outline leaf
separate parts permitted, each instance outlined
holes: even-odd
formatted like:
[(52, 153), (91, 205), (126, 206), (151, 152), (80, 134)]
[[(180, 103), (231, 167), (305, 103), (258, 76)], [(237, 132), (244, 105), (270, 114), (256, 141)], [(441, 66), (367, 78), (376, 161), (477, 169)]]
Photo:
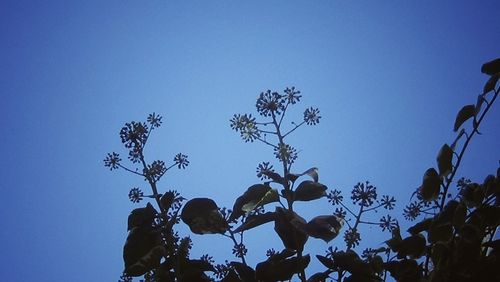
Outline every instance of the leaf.
[(248, 230), (261, 225), (275, 220), (276, 216), (275, 212), (266, 212), (268, 213), (252, 215), (248, 216), (244, 223), (234, 230), (235, 233), (237, 233)]
[(329, 269), (333, 269), (334, 267), (334, 265), (333, 260), (328, 258), (324, 256), (318, 255), (316, 255), (316, 257), (325, 267)]
[(124, 271), (127, 275), (136, 277), (142, 275), (160, 265), (160, 261), (166, 251), (162, 245), (160, 233), (157, 230), (150, 226), (139, 226), (133, 228), (129, 233), (123, 249), (123, 256), (125, 267)]
[(128, 222), (127, 231), (129, 231), (136, 227), (143, 226), (151, 226), (153, 223), (153, 221), (157, 214), (157, 212), (153, 206), (149, 203), (143, 208), (138, 208), (133, 210), (128, 217)]
[(446, 177), (452, 170), (452, 163), (453, 151), (449, 145), (448, 144), (444, 144), (441, 148), (438, 154), (437, 158), (437, 162), (439, 171), (439, 175), (442, 177)]
[(304, 175), (308, 175), (315, 181), (313, 182), (318, 182), (319, 177), (318, 172), (318, 168), (314, 167), (307, 170), (302, 173), (298, 174), (292, 173), (287, 174), (287, 175), (286, 179), (291, 181), (294, 182), (300, 177)]
[(324, 185), (320, 183), (311, 181), (310, 180), (306, 180), (306, 181), (301, 182), (295, 191), (294, 195), (294, 200), (299, 201), (309, 201), (318, 199), (326, 195), (327, 186)]
[(275, 225), (274, 229), (282, 241), (285, 247), (292, 250), (302, 251), (305, 243), (308, 239), (308, 235), (301, 230), (295, 227), (299, 225), (306, 226), (306, 221), (296, 213), (292, 211), (277, 207), (276, 210), (276, 214)]
[(322, 282), (326, 281), (326, 280), (332, 272), (328, 270), (323, 272), (318, 272), (309, 277), (310, 278), (306, 281), (309, 282)]
[(441, 180), (437, 172), (434, 168), (429, 168), (424, 174), (422, 186), (420, 188), (420, 193), (423, 199), (423, 200), (428, 201), (434, 200), (438, 198), (440, 188)]
[(221, 214), (216, 204), (213, 200), (206, 198), (194, 198), (186, 203), (181, 213), (181, 218), (184, 223), (188, 225), (193, 233), (198, 234), (212, 234), (219, 233), (224, 234), (228, 227), (227, 222)]
[(431, 257), (432, 261), (435, 266), (438, 266), (440, 261), (444, 258), (445, 254), (449, 251), (446, 243), (442, 242), (437, 242), (439, 243), (434, 244), (431, 250)]
[(452, 223), (455, 228), (461, 228), (465, 222), (467, 213), (467, 209), (464, 203), (462, 202), (460, 202), (460, 203), (455, 210), (454, 217), (453, 215)]
[(258, 281), (277, 281), (290, 280), (294, 274), (299, 273), (307, 267), (310, 261), (310, 255), (305, 256), (288, 258), (279, 260), (272, 257), (265, 261), (257, 264), (256, 269), (256, 277)]
[(173, 191), (169, 191), (162, 195), (161, 199), (160, 197), (160, 202), (162, 206), (165, 210), (168, 210), (171, 206), (173, 203), (175, 199), (175, 194)]
[(256, 184), (251, 186), (246, 190), (242, 196), (238, 197), (233, 206), (233, 211), (229, 218), (229, 221), (233, 221), (243, 215), (244, 213), (252, 210), (251, 207), (256, 207), (257, 205), (271, 188), (270, 186), (262, 184)]
[(273, 180), (275, 182), (283, 184), (285, 183), (285, 181), (283, 177), (281, 177), (281, 175), (275, 172), (267, 170), (265, 170), (261, 172), (261, 173), (266, 176)]
[[(279, 195), (277, 190), (275, 189), (270, 189), (270, 190), (266, 192), (266, 194), (262, 197), (258, 203), (252, 206), (253, 205), (244, 205), (242, 209), (243, 210), (248, 212), (253, 210), (258, 207), (262, 206), (266, 204), (279, 201)], [(249, 208), (248, 210), (246, 209)]]
[(240, 262), (236, 262), (234, 261), (229, 264), (234, 268), (234, 269), (241, 280), (241, 281), (246, 282), (255, 282), (255, 270), (248, 266)]
[(498, 73), (493, 75), (489, 78), (489, 79), (484, 86), (483, 93), (484, 94), (488, 93), (491, 91), (495, 90), (496, 85), (498, 81), (500, 78), (500, 73)]
[(357, 253), (352, 250), (345, 251), (339, 251), (332, 254), (332, 259), (334, 263), (336, 268), (347, 270), (349, 272), (354, 275), (368, 276), (369, 277), (374, 275), (373, 270), (369, 264), (360, 259)]
[(445, 242), (449, 241), (452, 237), (453, 235), (453, 231), (452, 224), (447, 223), (449, 224), (445, 224), (439, 225), (435, 224), (430, 228), (428, 236), (429, 242), (433, 243), (440, 242)]
[(470, 104), (472, 105), (467, 105), (462, 108), (457, 114), (454, 126), (454, 131), (457, 132), (464, 122), (471, 118), (475, 116), (476, 108), (475, 110), (475, 105), (474, 105)]
[(342, 219), (334, 215), (325, 215), (321, 216), (317, 216), (315, 217), (307, 223), (306, 228), (307, 234), (312, 237), (322, 239), (327, 243), (334, 239), (339, 233), (344, 223)]
[(426, 240), (424, 236), (420, 234), (416, 234), (418, 235), (413, 235), (404, 239), (397, 245), (396, 250), (398, 253), (398, 258), (402, 259), (408, 256), (411, 258), (419, 258), (424, 254), (426, 245)]
[(427, 218), (409, 228), (408, 231), (410, 234), (415, 235), (423, 231), (427, 231), (430, 227), (433, 220), (432, 218)]
[(401, 261), (390, 261), (384, 264), (385, 269), (390, 272), (391, 276), (393, 276), (396, 281), (419, 281), (422, 274), (421, 268), (415, 260), (411, 259), (406, 259)]
[(497, 58), (482, 65), (481, 70), (482, 73), (489, 75), (493, 75), (497, 73), (500, 73), (500, 58)]
[(394, 228), (392, 231), (392, 238), (386, 241), (385, 242), (392, 251), (396, 252), (398, 245), (402, 242), (402, 238), (400, 234), (400, 229), (398, 228)]

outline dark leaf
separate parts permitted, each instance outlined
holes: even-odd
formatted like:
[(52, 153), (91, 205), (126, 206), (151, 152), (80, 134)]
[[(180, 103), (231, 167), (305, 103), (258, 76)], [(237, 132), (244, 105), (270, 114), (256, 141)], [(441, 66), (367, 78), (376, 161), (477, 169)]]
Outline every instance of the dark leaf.
[(447, 176), (452, 170), (452, 163), (453, 151), (449, 145), (448, 144), (444, 144), (441, 148), (438, 154), (437, 158), (437, 162), (440, 176), (443, 177)]
[(416, 224), (408, 229), (408, 232), (413, 235), (415, 235), (423, 231), (428, 231), (428, 230), (430, 227), (433, 220), (432, 218), (427, 218)]
[(397, 245), (395, 249), (398, 253), (398, 258), (405, 258), (407, 255), (411, 258), (417, 258), (421, 257), (424, 253), (426, 245), (426, 241), (424, 236), (420, 234), (416, 234), (418, 235), (413, 235), (404, 239)]
[(219, 281), (222, 282), (241, 282), (243, 281), (238, 275), (234, 269), (231, 269), (222, 280)]
[(313, 167), (299, 174), (289, 173), (286, 178), (290, 181), (295, 182), (295, 180), (304, 175), (308, 175), (315, 181), (313, 182), (318, 182), (319, 178), (318, 172), (318, 168), (314, 167)]
[(326, 268), (330, 269), (334, 269), (334, 265), (333, 260), (324, 256), (318, 255), (316, 255), (316, 257)]
[(196, 198), (187, 202), (183, 208), (181, 215), (181, 219), (188, 225), (193, 233), (198, 234), (208, 234), (223, 233), (227, 230), (228, 226), (227, 222), (220, 213), (216, 204), (213, 200), (206, 198)]
[(352, 250), (345, 251), (347, 252), (342, 251), (336, 252), (332, 254), (332, 259), (336, 268), (343, 270), (347, 270), (349, 272), (354, 275), (361, 275), (367, 278), (373, 276), (373, 270), (370, 265), (362, 260), (357, 254), (357, 253)]
[(295, 194), (294, 199), (297, 201), (309, 201), (321, 198), (321, 197), (326, 196), (326, 192), (327, 188), (326, 186), (320, 183), (308, 180), (305, 181), (301, 182), (295, 191), (294, 196)]
[(440, 188), (441, 180), (437, 172), (434, 168), (429, 168), (424, 174), (422, 186), (420, 188), (420, 193), (422, 197), (422, 199), (426, 201), (430, 201), (438, 198)]
[(300, 225), (304, 226), (307, 224), (305, 220), (293, 211), (287, 210), (277, 206), (276, 210), (276, 214), (275, 225), (274, 229), (282, 241), (285, 247), (292, 250), (302, 251), (305, 243), (308, 239), (308, 235), (301, 230), (296, 227)]
[(294, 274), (299, 273), (307, 267), (310, 261), (310, 255), (299, 257), (294, 257), (286, 259), (280, 260), (273, 259), (272, 257), (265, 261), (257, 264), (256, 269), (256, 277), (258, 281), (272, 282), (277, 281), (290, 280)]
[(474, 105), (470, 104), (472, 105), (467, 105), (462, 108), (458, 113), (455, 121), (454, 128), (455, 133), (461, 127), (464, 122), (471, 118), (475, 116), (476, 108), (475, 110), (475, 105)]
[(311, 276), (307, 281), (308, 282), (325, 282), (327, 278), (329, 278), (330, 273), (331, 275), (331, 271), (328, 270), (323, 272), (318, 272)]
[(285, 181), (283, 177), (281, 177), (281, 175), (275, 172), (267, 170), (265, 170), (261, 172), (261, 173), (266, 176), (273, 180), (275, 182), (283, 184), (285, 183)]
[(170, 208), (173, 203), (175, 199), (175, 194), (173, 191), (169, 191), (162, 195), (162, 196), (160, 199), (161, 204), (164, 209), (167, 210)]
[(233, 221), (241, 216), (246, 212), (250, 211), (257, 206), (257, 205), (271, 188), (270, 186), (262, 184), (255, 184), (248, 188), (242, 196), (238, 197), (233, 206), (233, 211), (229, 218), (229, 221)]
[(448, 223), (446, 224), (433, 224), (430, 229), (429, 232), (428, 236), (429, 242), (433, 243), (440, 242), (445, 242), (449, 241), (452, 237), (453, 235), (453, 231), (452, 224)]
[(127, 275), (136, 277), (142, 275), (160, 265), (160, 261), (166, 251), (162, 245), (160, 233), (157, 230), (150, 226), (139, 226), (133, 228), (129, 233), (123, 249), (123, 256), (125, 267), (124, 271)]
[(402, 238), (400, 234), (400, 229), (398, 228), (394, 228), (392, 231), (392, 238), (386, 241), (385, 242), (392, 251), (397, 252), (397, 249), (399, 245), (402, 241)]
[(497, 73), (500, 73), (500, 58), (497, 58), (482, 65), (481, 70), (482, 73), (489, 75), (493, 75)]
[(268, 213), (252, 215), (248, 216), (244, 223), (240, 226), (234, 230), (235, 233), (242, 232), (261, 225), (275, 220), (276, 216), (277, 215), (273, 212), (266, 212)]
[(460, 202), (460, 203), (455, 210), (452, 221), (452, 225), (456, 228), (461, 228), (465, 222), (467, 213), (467, 209), (464, 203), (462, 202)]
[(375, 273), (383, 273), (381, 272), (385, 269), (383, 268), (384, 262), (381, 256), (380, 255), (376, 255), (370, 262), (371, 266)]
[(467, 206), (467, 207), (471, 208), (474, 207), (478, 207), (482, 202), (483, 201), (485, 192), (479, 184), (475, 183), (470, 183), (461, 190), (460, 193), (461, 196), (464, 200)]
[(127, 230), (129, 231), (136, 227), (143, 226), (151, 226), (157, 214), (157, 212), (153, 206), (149, 203), (148, 203), (146, 207), (142, 208), (138, 208), (133, 210), (128, 217), (128, 225)]
[(487, 82), (486, 83), (483, 90), (483, 94), (485, 94), (491, 91), (495, 90), (496, 85), (498, 81), (500, 78), (500, 73), (498, 73), (496, 74), (491, 76)]
[(384, 264), (385, 269), (389, 271), (391, 275), (395, 278), (396, 281), (419, 281), (422, 275), (421, 268), (415, 260), (404, 260), (400, 261), (391, 261)]
[(234, 262), (234, 261), (229, 264), (234, 268), (234, 269), (238, 275), (242, 282), (255, 282), (255, 270), (248, 266), (240, 262)]
[(343, 225), (343, 219), (340, 218), (334, 215), (324, 215), (322, 216), (317, 216), (308, 222), (305, 228), (308, 235), (317, 238), (321, 239), (328, 243), (338, 235)]
[(432, 246), (431, 253), (431, 257), (432, 261), (435, 266), (438, 266), (440, 262), (444, 259), (449, 250), (447, 244), (443, 242), (438, 242)]

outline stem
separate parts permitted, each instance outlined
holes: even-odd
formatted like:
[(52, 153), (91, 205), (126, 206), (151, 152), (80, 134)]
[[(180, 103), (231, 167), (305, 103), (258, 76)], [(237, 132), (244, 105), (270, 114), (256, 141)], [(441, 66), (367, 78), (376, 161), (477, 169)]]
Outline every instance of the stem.
[(302, 121), (301, 123), (297, 125), (292, 129), (283, 135), (283, 139), (285, 137), (294, 131), (299, 127), (305, 123), (305, 121)]
[(120, 164), (118, 164), (119, 167), (127, 171), (140, 176), (145, 177), (145, 175), (132, 170)]
[(495, 94), (489, 103), (486, 103), (487, 105), (485, 109), (473, 127), (473, 131), (468, 135), (466, 135), (466, 140), (459, 155), (456, 163), (449, 178), (447, 178), (447, 182), (443, 192), (443, 196), (440, 203), (439, 207), (441, 212), (443, 210), (446, 198), (447, 193), (454, 177), (460, 165), (461, 161), (468, 146), (474, 134), (478, 133), (478, 129), (482, 121), (486, 114), (489, 110), (496, 99), (500, 90), (500, 88), (494, 91)]
[[(228, 231), (230, 235), (225, 235), (230, 238), (231, 238), (233, 242), (235, 247), (240, 244), (236, 241), (235, 235), (234, 237), (234, 233), (233, 231), (229, 229)], [(241, 258), (243, 264), (247, 266), (246, 260), (245, 259), (243, 254), (240, 258)]]

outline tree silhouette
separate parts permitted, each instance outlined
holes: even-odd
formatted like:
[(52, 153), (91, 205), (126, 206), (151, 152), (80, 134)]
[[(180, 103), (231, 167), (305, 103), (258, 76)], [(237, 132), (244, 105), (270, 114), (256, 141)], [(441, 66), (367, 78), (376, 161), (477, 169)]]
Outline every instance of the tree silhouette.
[[(318, 168), (314, 167), (302, 172), (296, 172), (293, 168), (300, 154), (287, 138), (303, 125), (313, 126), (321, 121), (319, 108), (305, 108), (301, 122), (292, 122), (289, 129), (284, 124), (289, 109), (301, 102), (302, 94), (292, 86), (280, 93), (269, 90), (260, 93), (256, 102), (257, 117), (250, 114), (235, 114), (230, 121), (230, 127), (238, 133), (245, 142), (259, 142), (271, 148), (279, 169), (268, 160), (257, 165), (257, 175), (262, 182), (252, 185), (236, 199), (231, 209), (219, 207), (213, 199), (205, 198), (184, 199), (177, 191), (158, 192), (157, 184), (172, 167), (183, 169), (190, 165), (186, 155), (177, 154), (169, 166), (162, 160), (147, 162), (144, 151), (152, 131), (162, 125), (162, 117), (153, 113), (143, 122), (127, 122), (120, 132), (121, 140), (127, 150), (132, 167), (124, 166), (118, 153), (109, 153), (103, 163), (111, 170), (122, 169), (144, 178), (150, 186), (152, 194), (147, 195), (137, 186), (128, 191), (131, 202), (138, 203), (145, 198), (152, 199), (156, 207), (149, 203), (132, 211), (128, 218), (128, 235), (123, 251), (125, 269), (119, 281), (132, 281), (132, 277), (143, 277), (143, 281), (311, 281), (386, 281), (389, 274), (398, 281), (500, 281), (500, 241), (493, 238), (500, 221), (500, 168), (481, 183), (475, 183), (465, 178), (455, 179), (457, 171), (471, 141), (500, 92), (497, 83), (500, 77), (500, 58), (483, 65), (482, 70), (489, 78), (475, 104), (466, 105), (458, 112), (453, 129), (457, 134), (453, 142), (444, 144), (438, 152), (435, 166), (426, 170), (419, 188), (412, 196), (413, 200), (404, 209), (404, 219), (419, 222), (409, 228), (407, 237), (402, 236), (397, 218), (386, 213), (377, 221), (366, 220), (366, 215), (381, 210), (392, 211), (397, 199), (388, 195), (379, 196), (377, 187), (368, 181), (359, 182), (352, 188), (349, 205), (340, 190), (331, 190), (319, 180)], [(215, 264), (213, 257), (205, 255), (198, 259), (189, 258), (192, 243), (188, 236), (182, 237), (173, 228), (182, 221), (194, 234), (218, 234), (232, 241), (235, 260), (224, 258), (225, 264)], [(244, 232), (265, 224), (273, 224), (276, 234), (283, 244), (267, 251), (266, 258), (254, 266), (248, 264), (245, 258), (248, 249), (244, 241)], [(343, 232), (344, 249), (328, 247), (324, 254), (312, 254), (325, 267), (324, 271), (312, 274), (306, 272), (312, 257), (304, 246), (310, 237), (328, 242), (336, 238)], [(378, 225), (382, 232), (389, 232), (385, 247), (364, 249), (361, 253), (356, 249), (363, 238), (359, 227), (364, 224)], [(307, 221), (294, 210), (294, 203), (316, 201), (325, 197), (335, 210), (318, 215)], [(458, 190), (450, 189), (455, 184)]]

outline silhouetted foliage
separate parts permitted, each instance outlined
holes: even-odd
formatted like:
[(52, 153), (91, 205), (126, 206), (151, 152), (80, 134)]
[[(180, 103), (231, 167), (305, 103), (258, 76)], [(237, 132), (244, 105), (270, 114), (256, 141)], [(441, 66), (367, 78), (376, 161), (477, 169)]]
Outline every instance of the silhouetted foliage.
[[(145, 179), (153, 192), (147, 196), (139, 186), (131, 188), (128, 195), (132, 203), (139, 203), (145, 198), (153, 198), (158, 210), (149, 202), (145, 207), (133, 209), (128, 219), (128, 235), (123, 251), (125, 269), (119, 281), (132, 281), (132, 277), (142, 276), (144, 281), (280, 281), (297, 279), (301, 281), (385, 281), (389, 274), (398, 281), (500, 281), (500, 241), (493, 238), (500, 221), (500, 168), (479, 184), (465, 178), (454, 179), (469, 144), (498, 95), (497, 83), (500, 76), (500, 58), (483, 65), (482, 72), (490, 76), (475, 104), (466, 105), (458, 113), (452, 130), (459, 133), (451, 145), (444, 144), (439, 151), (436, 160), (437, 168), (431, 167), (424, 172), (422, 183), (412, 197), (416, 198), (405, 207), (403, 216), (408, 221), (419, 221), (408, 229), (408, 236), (402, 237), (398, 220), (390, 214), (385, 214), (377, 221), (367, 221), (367, 215), (381, 210), (392, 211), (397, 199), (388, 195), (379, 196), (377, 187), (368, 181), (359, 182), (353, 186), (349, 196), (351, 203), (346, 203), (347, 195), (320, 182), (318, 168), (314, 167), (299, 173), (293, 171), (293, 165), (298, 161), (299, 151), (289, 143), (287, 137), (303, 125), (317, 125), (321, 119), (319, 108), (305, 108), (301, 122), (291, 122), (289, 129), (283, 122), (288, 109), (301, 101), (302, 94), (293, 87), (287, 88), (282, 93), (266, 90), (259, 95), (255, 104), (260, 120), (250, 114), (235, 114), (230, 121), (230, 127), (237, 132), (245, 142), (260, 142), (270, 147), (281, 168), (276, 170), (270, 160), (258, 164), (256, 174), (262, 182), (249, 185), (235, 201), (232, 209), (221, 208), (210, 198), (195, 198), (187, 201), (176, 191), (158, 192), (157, 184), (171, 167), (186, 168), (189, 164), (186, 154), (177, 154), (170, 165), (160, 160), (146, 162), (144, 151), (151, 132), (162, 125), (162, 117), (153, 113), (143, 122), (127, 122), (120, 132), (120, 137), (128, 153), (128, 158), (134, 167), (130, 168), (123, 165), (119, 154), (112, 152), (106, 156), (104, 163), (110, 170), (123, 169)], [(190, 259), (191, 239), (178, 235), (173, 227), (181, 221), (195, 234), (219, 234), (233, 241), (232, 252), (238, 261), (227, 258), (223, 264), (216, 264), (211, 256), (205, 255), (198, 259)], [(284, 246), (268, 250), (265, 259), (253, 266), (247, 264), (245, 257), (248, 250), (243, 240), (245, 231), (273, 222), (276, 234)], [(313, 255), (326, 270), (311, 274), (306, 273), (312, 256), (305, 253), (305, 245), (310, 237), (329, 243), (342, 233), (346, 249), (327, 247), (324, 255), (318, 254)], [(356, 248), (364, 237), (360, 232), (360, 225), (377, 225), (389, 238), (383, 247), (365, 249), (359, 254)], [(323, 199), (332, 204), (332, 213), (318, 215), (307, 221), (294, 210), (294, 204), (298, 201), (308, 202)], [(452, 191), (453, 183), (457, 189)]]

